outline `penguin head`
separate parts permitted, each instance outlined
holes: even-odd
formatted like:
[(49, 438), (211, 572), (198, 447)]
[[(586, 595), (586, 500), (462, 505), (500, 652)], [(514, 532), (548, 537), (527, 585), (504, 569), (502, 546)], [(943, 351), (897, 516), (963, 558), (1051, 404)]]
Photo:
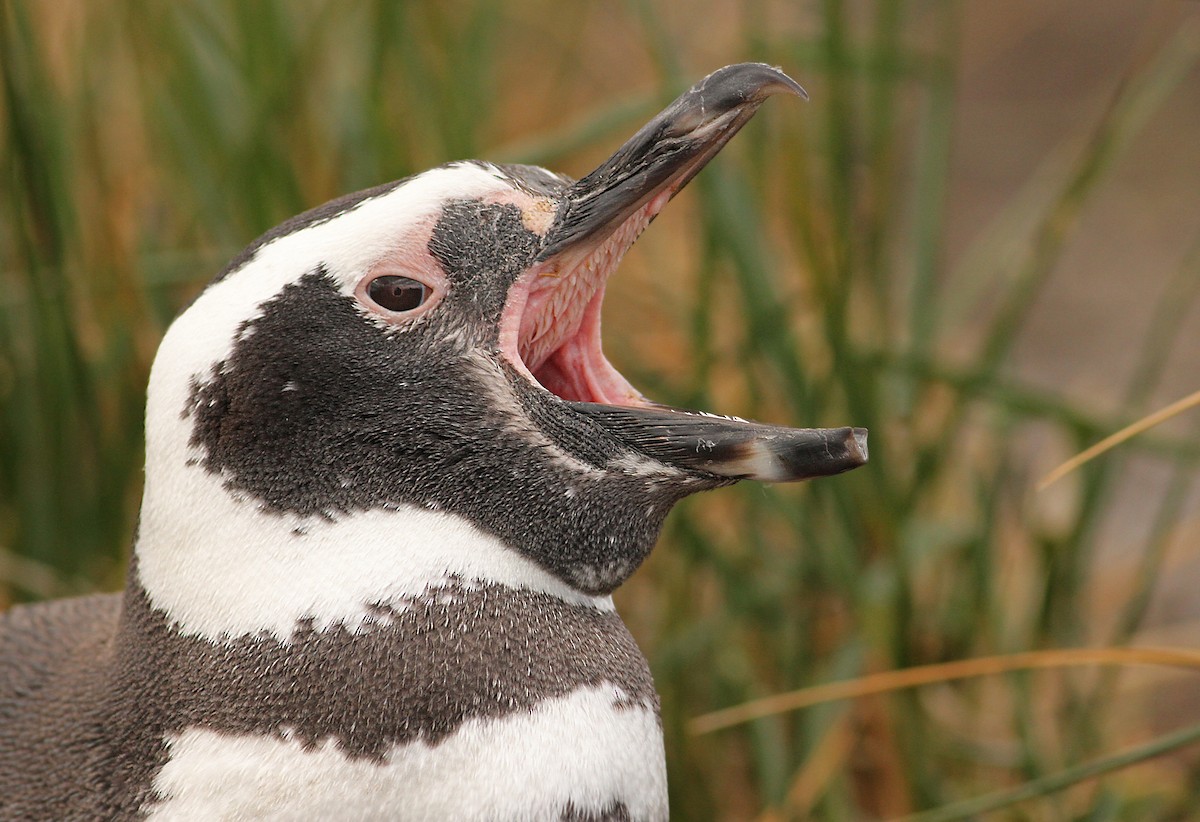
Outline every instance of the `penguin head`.
[(242, 252), (171, 326), (152, 370), (147, 416), (147, 487), (173, 488), (173, 499), (186, 500), (201, 483), (214, 483), (237, 504), (280, 519), (301, 540), (310, 521), (336, 525), (370, 512), (415, 510), (462, 518), (580, 592), (603, 595), (626, 579), (650, 551), (670, 507), (685, 495), (742, 479), (791, 480), (846, 471), (866, 460), (865, 431), (790, 429), (660, 406), (647, 400), (610, 364), (601, 351), (600, 312), (606, 279), (645, 226), (773, 93), (804, 94), (791, 78), (765, 65), (747, 64), (720, 69), (677, 99), (592, 173), (577, 181), (536, 167), (459, 162), (334, 201), (277, 226)]

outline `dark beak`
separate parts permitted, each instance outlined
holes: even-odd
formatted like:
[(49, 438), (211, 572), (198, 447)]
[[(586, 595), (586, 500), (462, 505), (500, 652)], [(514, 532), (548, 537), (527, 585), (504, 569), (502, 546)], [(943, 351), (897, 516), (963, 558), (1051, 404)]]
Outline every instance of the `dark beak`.
[(867, 432), (864, 428), (797, 429), (659, 406), (645, 408), (574, 402), (575, 409), (591, 417), (625, 442), (660, 462), (735, 480), (750, 479), (766, 482), (794, 481), (839, 474), (865, 464), (868, 459)]
[[(650, 216), (702, 169), (741, 128), (770, 95), (785, 93), (808, 98), (803, 88), (779, 70), (763, 64), (742, 64), (721, 68), (684, 93), (634, 135), (603, 164), (567, 189), (538, 259), (542, 262), (575, 249), (595, 249), (654, 200)], [(650, 404), (629, 405), (571, 402), (570, 406), (635, 449), (663, 463), (724, 480), (792, 481), (842, 473), (867, 462), (867, 432), (862, 428), (795, 429)]]
[(538, 259), (545, 260), (578, 243), (598, 244), (659, 193), (669, 191), (673, 197), (743, 126), (770, 95), (786, 93), (808, 98), (803, 87), (779, 70), (763, 64), (749, 63), (724, 67), (704, 78), (646, 124), (603, 164), (568, 188)]

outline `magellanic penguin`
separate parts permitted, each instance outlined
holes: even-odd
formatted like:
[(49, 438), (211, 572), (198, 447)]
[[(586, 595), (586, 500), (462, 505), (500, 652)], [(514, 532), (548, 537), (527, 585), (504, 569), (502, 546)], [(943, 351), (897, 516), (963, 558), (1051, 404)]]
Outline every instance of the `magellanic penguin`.
[(462, 161), (336, 200), (281, 224), (240, 253), (169, 328), (153, 366), (148, 389), (145, 492), (125, 593), (15, 608), (0, 620), (0, 819), (660, 820), (668, 815), (658, 700), (646, 662), (614, 610), (610, 595), (647, 557), (668, 511), (683, 496), (743, 479), (786, 481), (839, 473), (866, 461), (865, 430), (791, 429), (661, 406), (644, 399), (601, 354), (600, 315), (606, 280), (625, 251), (670, 198), (718, 152), (769, 95), (805, 93), (792, 79), (765, 64), (721, 68), (678, 98), (593, 172), (577, 181), (534, 167)]

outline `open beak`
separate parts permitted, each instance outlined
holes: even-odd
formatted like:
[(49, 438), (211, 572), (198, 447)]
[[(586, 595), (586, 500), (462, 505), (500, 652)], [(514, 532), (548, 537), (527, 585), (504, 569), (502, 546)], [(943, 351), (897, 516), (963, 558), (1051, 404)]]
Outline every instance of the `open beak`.
[(666, 465), (723, 478), (789, 481), (838, 474), (867, 462), (866, 430), (857, 428), (794, 429), (657, 405), (643, 398), (606, 360), (600, 348), (600, 307), (605, 283), (621, 256), (664, 205), (733, 137), (769, 96), (784, 93), (807, 98), (805, 91), (781, 71), (763, 64), (740, 64), (717, 70), (672, 102), (596, 169), (566, 189), (536, 261), (529, 289), (544, 288), (515, 323), (520, 326), (518, 359), (523, 370), (578, 412), (634, 449)]

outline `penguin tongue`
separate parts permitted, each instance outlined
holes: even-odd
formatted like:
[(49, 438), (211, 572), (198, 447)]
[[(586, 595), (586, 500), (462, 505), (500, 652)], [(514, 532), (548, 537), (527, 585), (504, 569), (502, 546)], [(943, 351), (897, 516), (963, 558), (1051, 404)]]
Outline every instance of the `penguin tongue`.
[(517, 369), (565, 401), (566, 405), (635, 449), (664, 464), (730, 478), (784, 482), (843, 472), (867, 462), (865, 429), (793, 429), (657, 405), (645, 399), (606, 359), (601, 349), (600, 318), (605, 282), (623, 255), (662, 207), (700, 170), (749, 119), (767, 97), (778, 92), (807, 96), (801, 87), (777, 69), (760, 64), (743, 64), (719, 69), (677, 99), (641, 129), (610, 158), (567, 190), (533, 267), (512, 287), (501, 326), (501, 347)]

